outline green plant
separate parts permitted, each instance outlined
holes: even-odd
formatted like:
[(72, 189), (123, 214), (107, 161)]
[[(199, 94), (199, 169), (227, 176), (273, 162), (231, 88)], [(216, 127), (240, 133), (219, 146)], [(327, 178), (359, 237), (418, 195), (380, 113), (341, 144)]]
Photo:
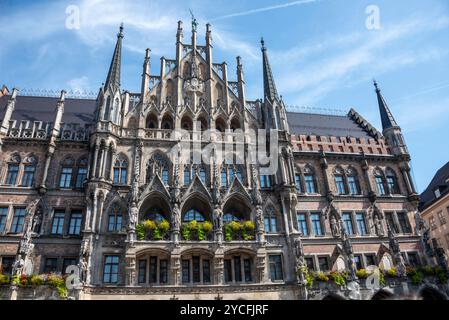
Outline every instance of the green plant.
[(152, 220), (144, 220), (143, 223), (144, 229), (147, 231), (151, 231), (157, 228), (157, 223)]
[(314, 278), (312, 274), (307, 273), (305, 276), (306, 281), (308, 288), (311, 288), (313, 286)]
[(225, 227), (225, 241), (231, 241), (233, 236), (233, 232), (231, 228), (230, 224), (227, 224)]
[(253, 231), (255, 230), (255, 226), (254, 222), (250, 221), (244, 221), (243, 224), (243, 229), (247, 231)]
[(323, 272), (319, 272), (315, 275), (315, 279), (318, 281), (323, 282), (327, 282), (329, 281), (329, 277), (324, 273)]
[(199, 225), (198, 223), (197, 231), (198, 239), (199, 241), (203, 241), (206, 240), (206, 233), (203, 227), (204, 226), (201, 222)]
[(392, 268), (388, 270), (386, 270), (386, 275), (391, 278), (397, 277), (398, 275), (397, 271), (395, 267)]
[(157, 227), (153, 230), (152, 235), (152, 239), (155, 240), (162, 240), (163, 238), (162, 233), (161, 235), (161, 230)]
[(188, 228), (192, 231), (196, 231), (198, 227), (198, 222), (195, 220), (193, 220), (188, 223)]
[(369, 275), (367, 271), (365, 270), (367, 269), (361, 269), (357, 270), (356, 274), (357, 278), (362, 279), (366, 279)]
[(145, 229), (143, 225), (144, 224), (139, 223), (136, 227), (136, 231), (137, 239), (140, 240), (140, 241), (145, 240)]
[(239, 232), (242, 228), (242, 224), (240, 222), (236, 221), (231, 221), (229, 224), (230, 227), (233, 232), (235, 233)]
[(447, 276), (445, 272), (443, 272), (445, 271), (441, 269), (436, 271), (436, 275), (439, 282), (439, 283), (444, 284), (447, 282)]
[(435, 268), (433, 266), (427, 265), (426, 266), (422, 266), (420, 269), (421, 272), (426, 276), (434, 276), (435, 274)]
[(43, 285), (45, 281), (44, 280), (43, 276), (37, 275), (32, 275), (30, 279), (30, 284), (33, 286), (39, 286)]
[(190, 241), (191, 234), (191, 230), (190, 230), (188, 225), (187, 224), (183, 224), (182, 227), (181, 231), (183, 239), (188, 241), (189, 239)]
[(167, 220), (163, 220), (159, 222), (157, 226), (158, 228), (161, 232), (161, 233), (165, 235), (169, 230), (170, 228), (170, 224)]
[(331, 280), (337, 285), (339, 286), (343, 286), (346, 284), (347, 274), (338, 272), (333, 271), (335, 272), (331, 272), (330, 275)]
[(384, 274), (383, 272), (379, 272), (379, 283), (381, 286), (385, 286), (386, 284)]
[(66, 286), (65, 279), (62, 277), (53, 274), (49, 274), (47, 280), (47, 284), (51, 286), (57, 290), (58, 294), (61, 298), (67, 298), (68, 294), (68, 290)]
[(9, 276), (1, 274), (0, 275), (0, 285), (6, 285), (10, 283), (10, 279)]
[(204, 231), (204, 232), (208, 233), (212, 231), (213, 226), (211, 222), (207, 221), (206, 221), (202, 223), (202, 227)]

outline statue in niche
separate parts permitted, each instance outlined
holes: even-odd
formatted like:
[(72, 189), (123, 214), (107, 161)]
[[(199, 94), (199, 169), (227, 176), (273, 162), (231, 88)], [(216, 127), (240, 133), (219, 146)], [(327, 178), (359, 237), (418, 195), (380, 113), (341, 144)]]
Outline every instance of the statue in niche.
[(223, 213), (219, 205), (217, 204), (216, 204), (213, 212), (214, 222), (214, 226), (216, 231), (221, 231), (223, 227)]

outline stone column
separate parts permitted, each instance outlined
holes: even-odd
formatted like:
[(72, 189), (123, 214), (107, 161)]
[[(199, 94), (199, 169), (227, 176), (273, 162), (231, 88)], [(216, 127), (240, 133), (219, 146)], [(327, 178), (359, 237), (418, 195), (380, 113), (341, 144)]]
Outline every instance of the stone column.
[(96, 142), (94, 148), (94, 155), (92, 164), (92, 168), (90, 172), (90, 176), (91, 178), (95, 178), (97, 173), (97, 164), (98, 160), (99, 146), (98, 142)]
[(109, 175), (109, 179), (112, 183), (113, 180), (114, 174), (114, 168), (113, 170), (114, 165), (114, 161), (116, 154), (116, 150), (112, 145), (110, 149), (111, 155), (111, 159)]
[(54, 151), (54, 148), (50, 148), (46, 154), (45, 164), (43, 172), (42, 181), (40, 187), (40, 188), (45, 190), (46, 188), (46, 184), (48, 175), (48, 171), (50, 166)]

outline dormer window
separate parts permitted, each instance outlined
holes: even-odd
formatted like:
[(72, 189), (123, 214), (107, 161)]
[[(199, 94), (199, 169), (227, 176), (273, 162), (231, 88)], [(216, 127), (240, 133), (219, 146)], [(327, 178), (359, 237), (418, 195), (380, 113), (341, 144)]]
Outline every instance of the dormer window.
[(439, 188), (438, 188), (434, 190), (434, 194), (436, 198), (439, 198), (441, 196), (441, 192), (440, 192)]

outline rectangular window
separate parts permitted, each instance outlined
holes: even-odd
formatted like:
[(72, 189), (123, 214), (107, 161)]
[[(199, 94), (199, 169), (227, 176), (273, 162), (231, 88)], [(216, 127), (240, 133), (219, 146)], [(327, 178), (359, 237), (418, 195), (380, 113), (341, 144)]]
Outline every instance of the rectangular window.
[(364, 213), (356, 213), (356, 220), (358, 231), (360, 235), (367, 235), (366, 223), (365, 220)]
[(302, 192), (302, 188), (301, 177), (300, 175), (295, 175), (295, 181), (296, 189), (298, 192)]
[(382, 195), (386, 195), (385, 187), (382, 177), (378, 176), (375, 178), (378, 191), (379, 194)]
[(265, 175), (260, 175), (260, 187), (263, 188), (271, 188), (271, 176)]
[(314, 180), (314, 176), (310, 174), (308, 174), (304, 175), (304, 177), (306, 190), (306, 194), (307, 193), (311, 194), (316, 193), (315, 183)]
[(277, 224), (276, 217), (272, 216), (271, 218), (270, 216), (271, 227), (270, 232), (272, 233), (276, 233), (277, 231)]
[(341, 195), (346, 193), (345, 187), (344, 180), (343, 176), (335, 176), (335, 181), (337, 189), (337, 193)]
[(418, 256), (419, 255), (415, 252), (408, 252), (407, 255), (408, 255), (408, 259), (410, 266), (415, 267), (419, 266), (420, 264)]
[(241, 260), (240, 256), (235, 256), (233, 260), (234, 260), (234, 272), (235, 280), (236, 282), (240, 282), (242, 281), (241, 266)]
[(221, 172), (221, 187), (226, 187), (227, 185), (227, 174), (225, 169), (224, 168)]
[(385, 215), (387, 219), (387, 222), (389, 226), (395, 234), (399, 233), (399, 229), (394, 220), (394, 213), (392, 212), (386, 212)]
[(353, 225), (351, 215), (351, 213), (343, 213), (342, 218), (344, 226), (344, 228), (348, 235), (353, 235), (354, 233)]
[(375, 255), (373, 254), (369, 254), (365, 255), (366, 262), (366, 266), (376, 266), (375, 257)]
[(120, 168), (116, 168), (118, 167), (114, 168), (113, 181), (114, 184), (119, 184), (120, 180)]
[(24, 173), (22, 179), (22, 186), (25, 187), (32, 187), (33, 185), (34, 180), (35, 166), (33, 165), (28, 165), (24, 167)]
[(103, 272), (103, 282), (106, 283), (114, 284), (118, 282), (118, 277), (119, 257), (117, 256), (106, 256), (105, 258), (105, 262)]
[(252, 267), (252, 263), (251, 259), (244, 259), (244, 268), (245, 282), (251, 282), (252, 280), (252, 273), (251, 271)]
[(71, 213), (69, 227), (69, 235), (80, 235), (81, 230), (82, 218), (82, 212), (80, 211), (72, 211)]
[(348, 176), (347, 180), (348, 180), (349, 191), (351, 195), (355, 195), (359, 194), (359, 189), (357, 180), (355, 176)]
[(56, 235), (62, 235), (63, 233), (64, 220), (65, 216), (65, 211), (59, 210), (57, 211), (55, 211), (53, 219), (52, 224), (51, 234)]
[(321, 272), (325, 272), (329, 270), (329, 266), (328, 259), (327, 257), (318, 257), (318, 261), (320, 270)]
[(446, 219), (442, 210), (440, 211), (439, 211), (437, 215), (438, 215), (439, 220), (442, 225), (446, 223)]
[(44, 273), (55, 273), (57, 270), (57, 265), (58, 259), (56, 258), (46, 258), (44, 268)]
[(3, 207), (1, 208), (0, 209), (0, 233), (3, 233), (6, 229), (6, 224), (8, 213), (8, 209), (7, 207)]
[(62, 188), (70, 188), (71, 186), (72, 174), (72, 170), (74, 170), (70, 167), (63, 167), (61, 173), (59, 187)]
[(225, 260), (224, 261), (224, 268), (225, 282), (227, 283), (232, 282), (232, 269), (231, 260), (227, 259)]
[(304, 213), (298, 213), (297, 216), (298, 227), (298, 231), (304, 236), (308, 236), (309, 234), (306, 217), (306, 214)]
[(78, 189), (84, 188), (83, 187), (85, 179), (86, 181), (87, 175), (87, 168), (85, 167), (79, 167), (78, 170), (77, 174), (75, 187)]
[(200, 257), (198, 256), (193, 256), (192, 259), (192, 265), (193, 277), (193, 281), (194, 283), (198, 283), (201, 281), (200, 278)]
[(25, 209), (23, 208), (15, 208), (14, 211), (13, 219), (10, 232), (13, 233), (22, 233), (23, 229), (24, 222), (25, 216)]
[(15, 257), (2, 257), (1, 259), (0, 274), (9, 275), (11, 275), (13, 270), (13, 266), (15, 261)]
[(313, 257), (306, 257), (305, 260), (307, 267), (309, 271), (313, 271), (315, 270), (314, 261)]
[(109, 215), (108, 220), (108, 232), (117, 232), (122, 231), (122, 215), (113, 213)]
[(168, 185), (169, 181), (169, 173), (167, 169), (164, 169), (162, 172), (162, 180), (165, 185)]
[(311, 221), (311, 223), (313, 234), (317, 236), (322, 236), (323, 234), (321, 224), (320, 214), (318, 213), (313, 213), (310, 215)]
[(437, 228), (437, 226), (436, 222), (435, 217), (431, 216), (429, 219), (429, 223), (432, 229), (433, 230)]
[(210, 283), (210, 260), (203, 260), (203, 283)]
[(155, 256), (151, 256), (150, 259), (150, 263), (149, 268), (150, 266), (150, 272), (149, 279), (150, 283), (157, 283), (157, 257)]
[(70, 266), (77, 266), (78, 264), (78, 262), (76, 258), (64, 258), (63, 261), (63, 266), (62, 273), (65, 274), (67, 273), (67, 268)]
[(8, 167), (8, 171), (6, 179), (6, 184), (9, 185), (16, 185), (19, 168), (19, 166), (15, 164), (9, 164)]
[(270, 221), (269, 217), (264, 217), (264, 228), (265, 232), (269, 233), (268, 232), (270, 231)]
[(190, 260), (182, 260), (182, 283), (187, 284), (185, 283), (190, 283)]
[(160, 260), (160, 282), (161, 284), (165, 284), (168, 283), (168, 260), (164, 259), (165, 260)]
[(357, 270), (363, 269), (361, 256), (359, 255), (355, 255), (354, 258), (354, 262), (356, 266)]
[(190, 184), (190, 174), (189, 170), (185, 169), (187, 170), (184, 170), (184, 185), (186, 186)]
[(127, 172), (127, 168), (121, 168), (120, 177), (120, 184), (126, 185), (124, 184), (126, 184)]
[(397, 212), (398, 219), (402, 233), (410, 233), (412, 232), (408, 217), (407, 212), (399, 212), (398, 214)]
[(283, 280), (282, 263), (281, 255), (270, 255), (269, 258), (269, 265), (270, 279), (273, 281), (278, 281)]
[(146, 283), (146, 274), (147, 264), (147, 260), (139, 260), (138, 265), (139, 269), (138, 278), (138, 283), (143, 284), (141, 283)]
[(388, 187), (391, 193), (392, 194), (396, 194), (398, 193), (396, 185), (396, 181), (395, 181), (394, 177), (387, 177), (386, 179)]

